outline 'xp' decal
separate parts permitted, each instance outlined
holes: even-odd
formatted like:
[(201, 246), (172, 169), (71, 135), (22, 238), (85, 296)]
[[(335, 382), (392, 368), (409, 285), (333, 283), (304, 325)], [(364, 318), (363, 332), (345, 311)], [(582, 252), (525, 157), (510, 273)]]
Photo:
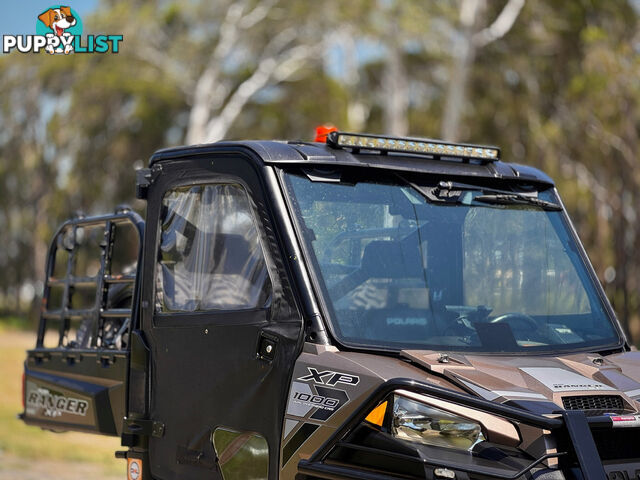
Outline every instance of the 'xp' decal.
[(340, 383), (348, 385), (357, 385), (360, 380), (358, 376), (332, 371), (328, 371), (318, 372), (318, 370), (312, 367), (306, 367), (310, 374), (297, 379), (299, 380), (309, 382), (313, 381), (314, 383), (332, 386)]

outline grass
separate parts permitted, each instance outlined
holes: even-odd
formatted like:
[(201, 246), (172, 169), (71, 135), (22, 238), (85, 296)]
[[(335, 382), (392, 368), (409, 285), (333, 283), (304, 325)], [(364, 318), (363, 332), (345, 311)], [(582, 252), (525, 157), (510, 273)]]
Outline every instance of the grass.
[(26, 318), (20, 316), (14, 315), (0, 315), (0, 333), (7, 330), (28, 330), (30, 331), (34, 328)]
[(18, 330), (2, 322), (0, 326), (0, 451), (23, 458), (36, 460), (47, 459), (75, 462), (86, 462), (98, 464), (103, 468), (105, 474), (123, 473), (125, 469), (124, 461), (114, 459), (114, 450), (121, 449), (119, 438), (79, 433), (67, 433), (57, 434), (26, 425), (15, 417), (22, 409), (21, 398), (23, 362), (25, 358), (25, 350), (34, 346), (35, 340), (35, 332)]

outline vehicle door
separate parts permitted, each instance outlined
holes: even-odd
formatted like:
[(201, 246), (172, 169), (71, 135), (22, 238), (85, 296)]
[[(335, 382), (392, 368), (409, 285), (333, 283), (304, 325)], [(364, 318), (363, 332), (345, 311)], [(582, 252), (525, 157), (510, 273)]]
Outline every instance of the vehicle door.
[(276, 239), (268, 201), (261, 186), (259, 169), (245, 155), (222, 155), (214, 158), (184, 159), (162, 163), (162, 173), (148, 190), (148, 223), (145, 251), (156, 253), (145, 256), (145, 285), (143, 295), (144, 332), (151, 351), (150, 419), (163, 425), (162, 434), (149, 437), (150, 470), (154, 478), (168, 479), (223, 478), (277, 478), (279, 448), (287, 391), (294, 361), (301, 347), (302, 322), (293, 302)]

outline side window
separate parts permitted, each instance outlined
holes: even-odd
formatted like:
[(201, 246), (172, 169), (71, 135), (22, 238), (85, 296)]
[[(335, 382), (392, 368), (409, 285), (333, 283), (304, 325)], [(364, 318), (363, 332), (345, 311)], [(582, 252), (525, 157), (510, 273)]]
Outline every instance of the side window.
[(266, 305), (271, 295), (271, 286), (258, 233), (247, 193), (239, 184), (212, 184), (180, 187), (169, 191), (164, 196), (160, 221), (161, 230), (157, 269), (156, 312), (193, 312), (213, 310), (230, 310), (260, 308)]

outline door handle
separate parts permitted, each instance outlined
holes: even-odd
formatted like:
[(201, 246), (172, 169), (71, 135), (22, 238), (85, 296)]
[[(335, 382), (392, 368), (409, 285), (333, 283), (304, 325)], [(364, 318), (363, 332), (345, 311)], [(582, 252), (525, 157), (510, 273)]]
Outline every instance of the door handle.
[(277, 350), (278, 340), (276, 336), (269, 335), (264, 332), (260, 332), (257, 350), (257, 357), (262, 360), (269, 362), (273, 361), (275, 357)]

